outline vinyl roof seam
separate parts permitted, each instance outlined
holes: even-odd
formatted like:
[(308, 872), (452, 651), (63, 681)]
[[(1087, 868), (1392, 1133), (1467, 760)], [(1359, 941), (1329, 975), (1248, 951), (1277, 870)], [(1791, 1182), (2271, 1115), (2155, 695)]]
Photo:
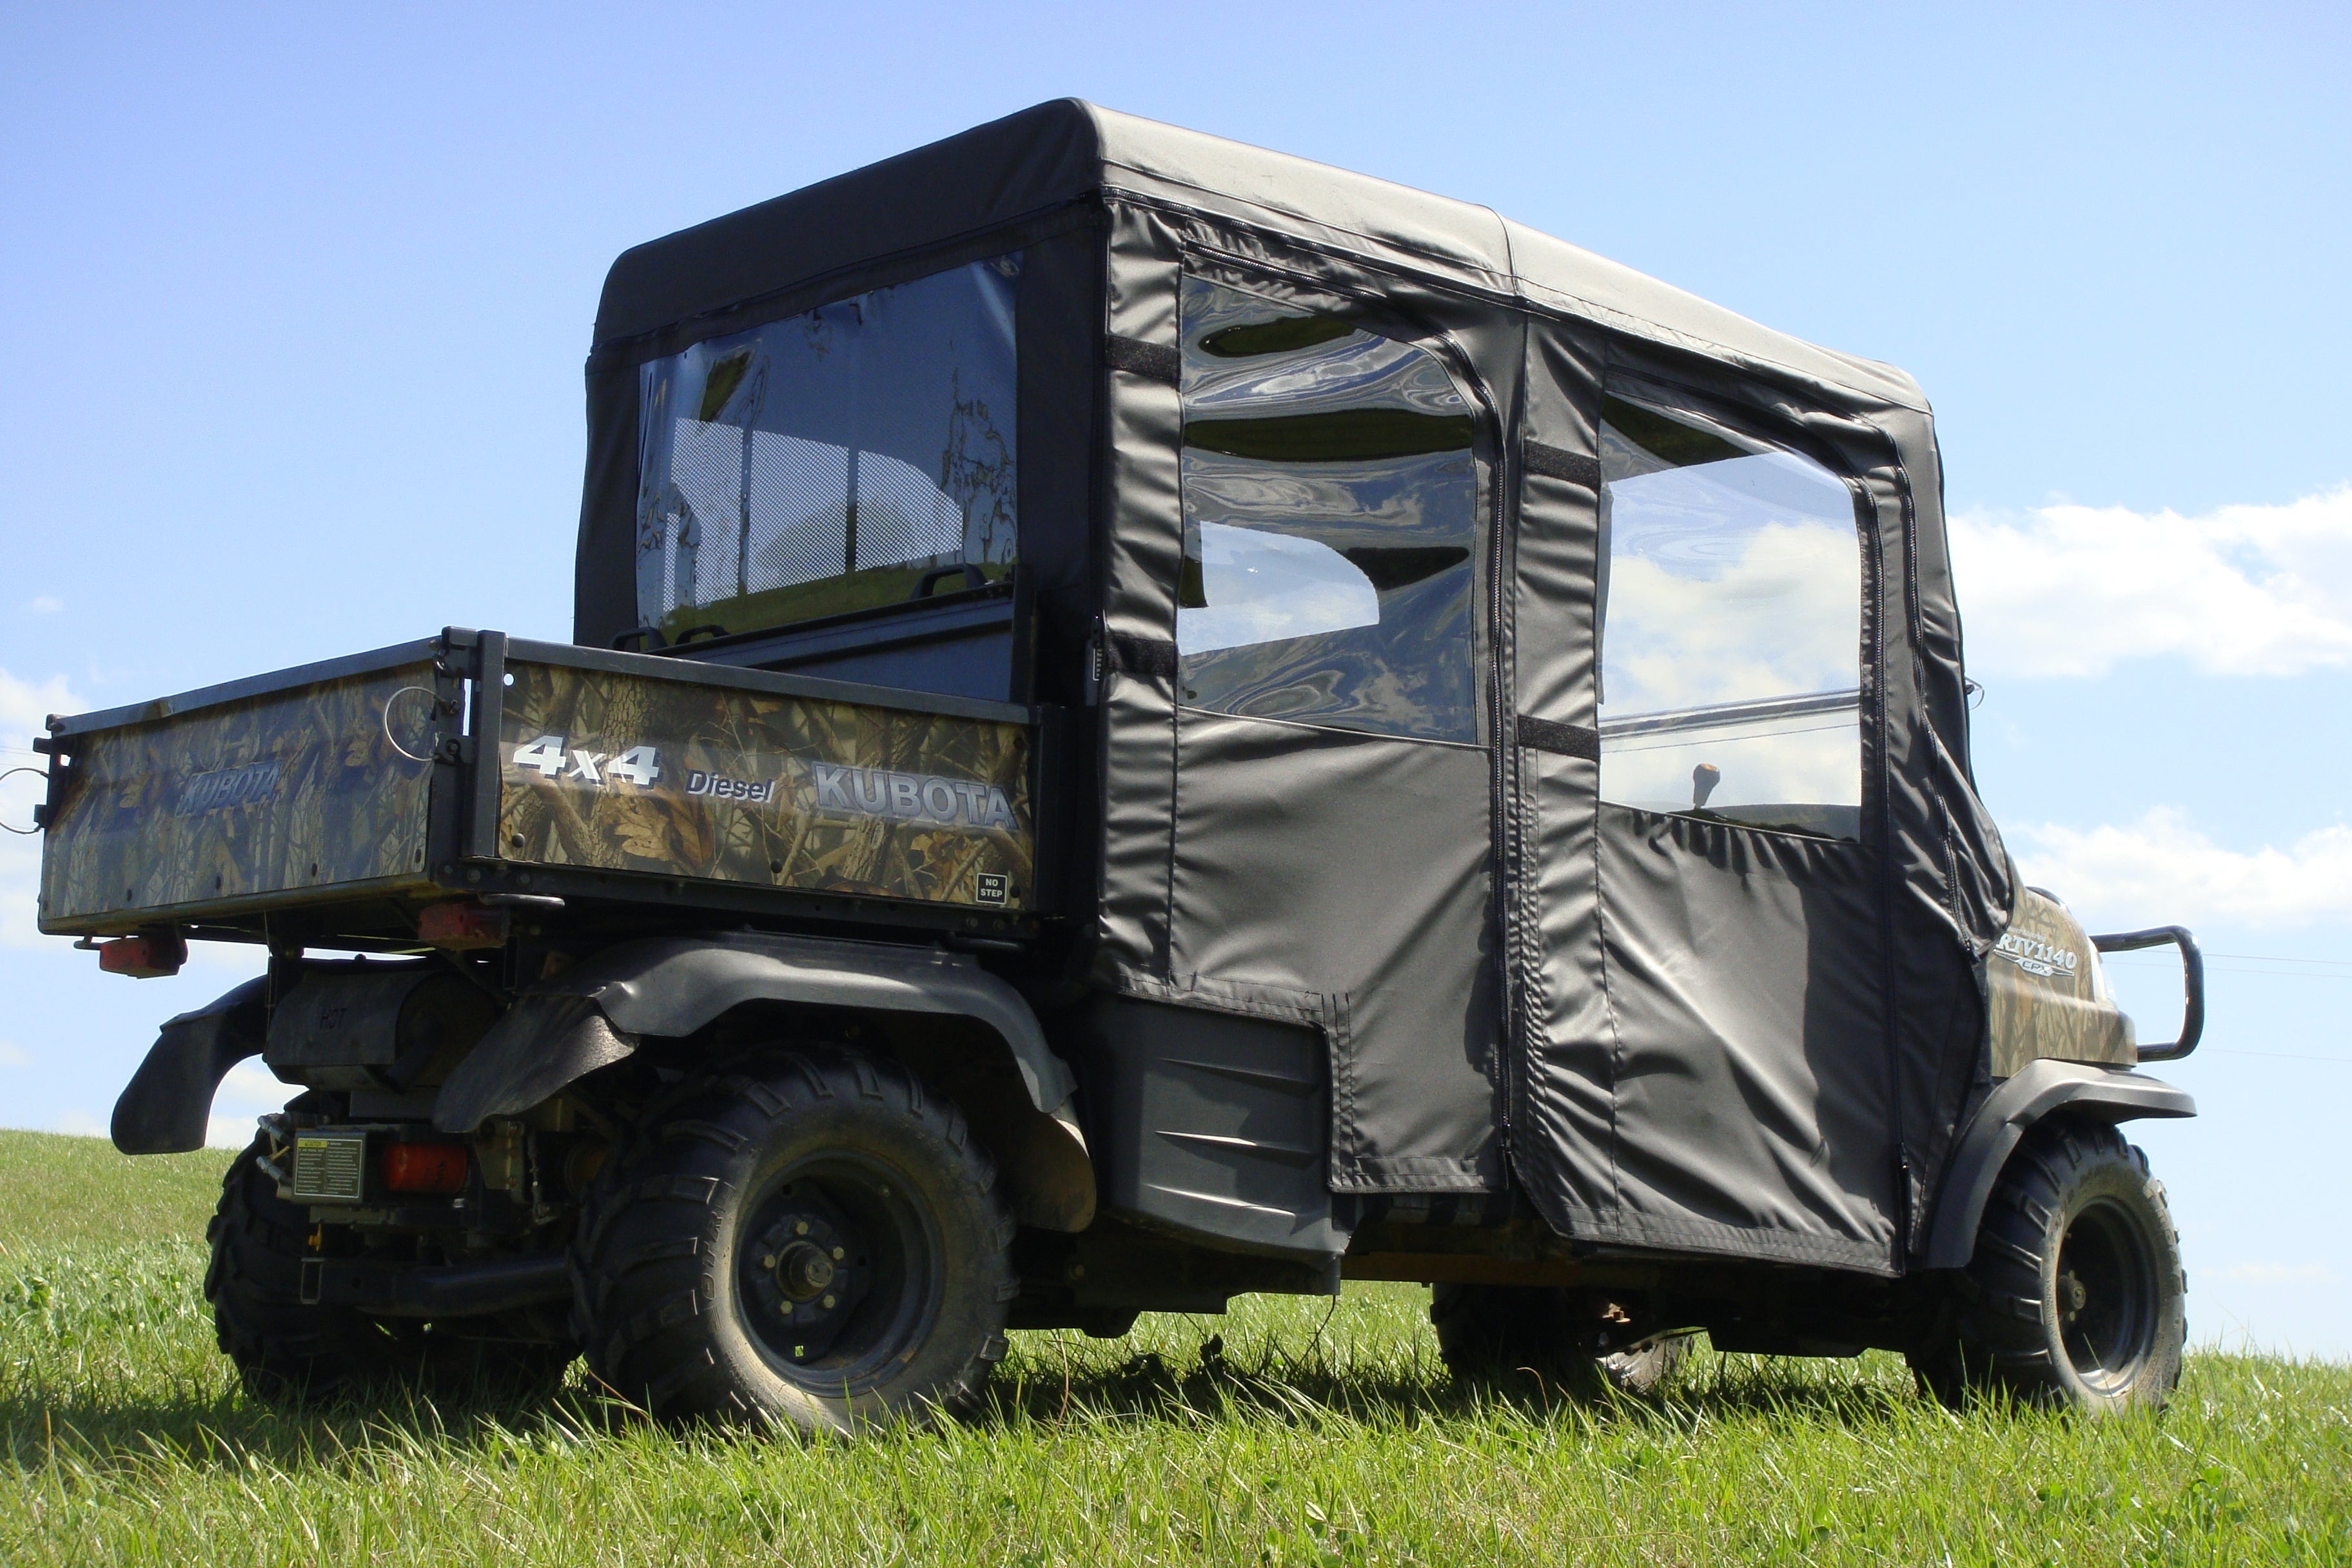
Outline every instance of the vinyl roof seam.
[[(1518, 273), (1508, 233), (1509, 221), (1493, 208), (1426, 193), (1415, 194), (1482, 213), (1496, 220), (1506, 261), (1508, 289), (1469, 284), (1428, 269), (1401, 268), (1433, 284), (1514, 302), (1531, 312), (1549, 313), (1629, 333), (1648, 342), (1692, 351), (1736, 366), (1769, 369), (1791, 377), (1829, 382), (1860, 397), (1884, 400), (1920, 414), (1930, 414), (1925, 397), (1908, 398), (1741, 349), (1590, 300)], [(1101, 155), (1104, 195), (1215, 220), (1234, 221), (1213, 209), (1186, 207), (1155, 193), (1117, 184), (1108, 174), (1115, 169), (1150, 182), (1244, 205), (1359, 241), (1367, 247), (1441, 266), (1450, 260), (1402, 241), (1389, 241), (1298, 210)], [(1833, 362), (1850, 357), (1819, 344), (1795, 339)], [(1351, 255), (1349, 259), (1381, 264), (1377, 256)], [(1291, 243), (1315, 243), (1297, 235), (1282, 234)], [(1756, 322), (1759, 331), (1784, 337), (1775, 330)], [(1546, 302), (1538, 294), (1566, 301), (1566, 305)], [(1637, 273), (1647, 281), (1675, 287)]]
[[(1879, 399), (1922, 415), (1931, 413), (1924, 395), (1914, 398), (1892, 395), (1887, 389), (1871, 387), (1739, 348), (1576, 295), (1556, 286), (1523, 277), (1515, 278), (1530, 309), (1622, 331), (1654, 343), (1696, 352), (1739, 368), (1760, 368), (1803, 380), (1827, 382), (1864, 398)], [(1835, 359), (1847, 358), (1817, 343), (1805, 345)], [(1547, 303), (1528, 294), (1530, 289), (1567, 304)], [(1759, 330), (1787, 337), (1759, 323)], [(1910, 379), (1893, 365), (1885, 367)]]
[[(1439, 264), (1450, 259), (1401, 242), (1388, 241), (1336, 222), (1239, 193), (1202, 184), (1186, 179), (1104, 159), (1105, 169), (1116, 168), (1153, 182), (1244, 205), (1359, 241), (1370, 250), (1387, 250)], [(1101, 190), (1140, 203), (1163, 206), (1177, 205), (1152, 193), (1118, 185), (1107, 177)], [(1515, 286), (1519, 280), (1512, 271), (1497, 272), (1482, 262), (1479, 268), (1491, 277), (1507, 278)], [(1482, 290), (1500, 299), (1517, 298), (1517, 287), (1507, 290), (1488, 287)], [(1209, 208), (1177, 207), (1213, 220), (1225, 216)], [(1460, 289), (1466, 286), (1431, 272), (1423, 274), (1428, 280)], [(1373, 260), (1373, 256), (1352, 252), (1350, 259)], [(1286, 237), (1296, 240), (1300, 237), (1286, 234)]]

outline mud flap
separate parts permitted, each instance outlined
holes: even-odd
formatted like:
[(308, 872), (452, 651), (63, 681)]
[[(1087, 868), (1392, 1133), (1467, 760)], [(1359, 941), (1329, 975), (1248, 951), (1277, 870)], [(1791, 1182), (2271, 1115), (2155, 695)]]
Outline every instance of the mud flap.
[(435, 1108), (435, 1127), (445, 1132), (472, 1132), (490, 1117), (513, 1114), (543, 1101), (584, 1075), (629, 1058), (636, 1049), (636, 1038), (614, 1029), (593, 998), (563, 994), (536, 994), (520, 996), (443, 1084)]
[(205, 1143), (212, 1101), (221, 1081), (236, 1063), (262, 1053), (266, 1033), (266, 977), (256, 977), (201, 1008), (172, 1018), (118, 1100), (110, 1129), (114, 1146), (128, 1155), (194, 1152)]

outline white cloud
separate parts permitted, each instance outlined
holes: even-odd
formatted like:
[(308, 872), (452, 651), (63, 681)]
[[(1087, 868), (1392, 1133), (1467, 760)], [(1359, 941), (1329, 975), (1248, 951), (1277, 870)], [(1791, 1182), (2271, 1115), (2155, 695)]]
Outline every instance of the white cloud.
[(48, 595), (40, 595), (28, 601), (27, 608), (34, 614), (51, 615), (62, 612), (64, 605), (60, 598)]
[(20, 1068), (32, 1066), (33, 1062), (31, 1054), (19, 1046), (5, 1041), (0, 1041), (0, 1068)]
[(2019, 515), (1971, 511), (1951, 519), (1951, 547), (1972, 672), (2015, 677), (2096, 676), (2135, 657), (2177, 656), (2206, 674), (2285, 675), (2352, 664), (2352, 484), (2285, 504), (2230, 506), (2195, 516), (2059, 503)]
[(2220, 847), (2192, 826), (2183, 812), (2158, 807), (2133, 823), (2081, 829), (2056, 825), (2014, 826), (2004, 833), (2028, 883), (2049, 888), (2091, 917), (2149, 923), (2221, 919), (2274, 928), (2352, 917), (2352, 826), (2335, 825), (2306, 835), (2286, 848), (2266, 847), (2246, 853)]
[(2327, 1284), (2335, 1279), (2332, 1269), (2321, 1265), (2289, 1265), (2271, 1263), (2242, 1263), (2225, 1267), (2215, 1271), (2219, 1279), (2253, 1284)]
[(45, 731), (48, 714), (77, 711), (86, 705), (70, 691), (62, 677), (53, 677), (38, 685), (17, 678), (0, 668), (0, 747), (12, 756), (29, 752), (32, 737)]
[(1365, 572), (1331, 547), (1313, 540), (1213, 522), (1198, 524), (1206, 606), (1179, 608), (1178, 641), (1187, 654), (1197, 654), (1380, 624), (1379, 593)]
[[(0, 668), (0, 768), (45, 766), (45, 760), (30, 751), (32, 737), (45, 731), (48, 713), (79, 711), (87, 707), (58, 677), (35, 685)], [(0, 946), (31, 946), (46, 942), (34, 929), (41, 839), (37, 835), (0, 834)], [(46, 785), (37, 774), (19, 773), (0, 781), (0, 821), (17, 828), (30, 826), (33, 805), (44, 796)]]
[(66, 1110), (55, 1120), (51, 1131), (73, 1136), (109, 1137), (110, 1131), (107, 1123), (89, 1111), (78, 1109)]
[(280, 1109), (292, 1092), (259, 1061), (248, 1059), (232, 1068), (216, 1092), (208, 1123), (207, 1143), (213, 1147), (241, 1148), (253, 1139), (257, 1116)]
[(256, 1119), (251, 1116), (237, 1117), (215, 1114), (208, 1119), (205, 1142), (207, 1147), (222, 1149), (242, 1149), (253, 1141), (257, 1134)]
[(1612, 560), (1605, 645), (1604, 692), (1611, 712), (1630, 713), (1666, 710), (1735, 700), (1853, 689), (1858, 684), (1860, 564), (1850, 524), (1841, 529), (1807, 522), (1775, 522), (1701, 541), (1719, 549), (1686, 558), (1620, 555)]

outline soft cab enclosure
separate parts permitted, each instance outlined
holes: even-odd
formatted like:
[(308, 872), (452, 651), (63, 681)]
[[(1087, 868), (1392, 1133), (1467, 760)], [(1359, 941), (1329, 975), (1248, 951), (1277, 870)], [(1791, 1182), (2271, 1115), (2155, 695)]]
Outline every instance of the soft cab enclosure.
[(629, 251), (607, 279), (589, 365), (590, 447), (577, 574), (577, 641), (1062, 713), (1074, 739), (1039, 854), (1048, 1031), (1077, 1068), (1107, 1213), (1271, 1254), (1333, 1256), (1362, 1216), (1521, 1192), (1553, 1231), (1578, 1243), (1898, 1274), (1916, 1263), (1956, 1127), (1990, 1087), (1984, 969), (2020, 892), (1969, 773), (1964, 681), (1927, 402), (1901, 371), (1804, 344), (1472, 205), (1063, 100)]

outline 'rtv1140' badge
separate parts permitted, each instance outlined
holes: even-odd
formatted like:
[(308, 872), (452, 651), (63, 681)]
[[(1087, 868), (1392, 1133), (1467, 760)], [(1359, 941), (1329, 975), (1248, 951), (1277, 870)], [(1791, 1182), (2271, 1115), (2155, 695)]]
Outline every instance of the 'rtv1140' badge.
[(642, 789), (651, 789), (662, 775), (656, 748), (642, 744), (617, 753), (567, 748), (567, 737), (545, 733), (514, 750), (510, 763), (519, 769), (535, 770), (545, 778), (602, 787), (617, 781)]
[(2057, 946), (2028, 931), (2012, 929), (1998, 940), (1993, 951), (2029, 973), (2045, 977), (2063, 974), (2071, 977), (2077, 972), (2080, 961), (2076, 952)]

